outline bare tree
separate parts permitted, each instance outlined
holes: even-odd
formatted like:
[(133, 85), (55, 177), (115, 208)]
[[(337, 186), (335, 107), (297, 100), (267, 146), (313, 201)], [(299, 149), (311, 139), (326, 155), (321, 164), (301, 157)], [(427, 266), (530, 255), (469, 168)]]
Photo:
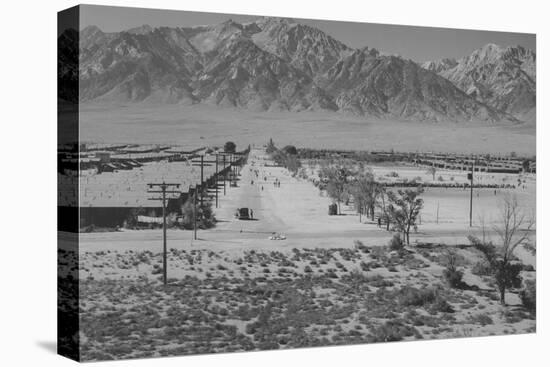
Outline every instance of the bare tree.
[(352, 184), (349, 190), (351, 195), (353, 198), (354, 206), (356, 210), (359, 215), (359, 222), (361, 222), (363, 213), (365, 215), (367, 204), (367, 200), (363, 186), (365, 183), (363, 179), (359, 178), (356, 182)]
[(337, 203), (338, 207), (338, 214), (341, 214), (340, 204), (347, 199), (349, 193), (348, 190), (349, 187), (348, 182), (352, 174), (350, 170), (344, 167), (338, 166), (340, 167), (329, 167), (322, 170), (320, 174), (322, 178), (326, 179), (327, 181), (326, 189), (328, 196), (332, 198)]
[(382, 214), (381, 215), (386, 224), (386, 230), (389, 231), (390, 229), (391, 218), (389, 214), (389, 204), (386, 199), (387, 195), (386, 187), (380, 184), (379, 189), (379, 196), (380, 200), (378, 205), (382, 212)]
[(416, 221), (423, 206), (423, 199), (419, 197), (424, 191), (423, 187), (420, 186), (413, 190), (398, 190), (397, 193), (390, 191), (387, 193), (389, 201), (388, 211), (395, 229), (402, 233), (407, 245), (411, 244), (409, 236), (411, 228), (417, 229), (417, 225)]
[(295, 155), (286, 155), (286, 157), (283, 164), (293, 175), (296, 175), (298, 171), (301, 167), (301, 163), (299, 159), (297, 159)]
[[(533, 252), (536, 251), (530, 242), (529, 237), (535, 221), (528, 219), (521, 209), (520, 210), (516, 197), (508, 196), (503, 199), (503, 203), (499, 223), (492, 228), (498, 237), (499, 246), (495, 246), (492, 241), (480, 240), (472, 235), (468, 237), (471, 243), (479, 250), (483, 253), (490, 266), (493, 275), (499, 292), (501, 304), (505, 305), (505, 294), (507, 289), (521, 286), (521, 278), (520, 273), (522, 269), (521, 264), (516, 263), (514, 253), (518, 246), (522, 246)], [(485, 238), (485, 229), (483, 229), (484, 236)]]
[(370, 215), (373, 222), (375, 218), (375, 208), (377, 204), (380, 193), (380, 185), (374, 180), (374, 176), (371, 177), (373, 178), (369, 180), (366, 193), (367, 201), (367, 208)]
[(374, 221), (375, 209), (378, 198), (380, 192), (378, 183), (375, 180), (373, 173), (369, 171), (361, 175), (352, 183), (350, 185), (349, 191), (353, 198), (356, 209), (361, 217), (361, 214), (370, 214), (372, 220)]
[(499, 237), (502, 243), (503, 256), (508, 259), (511, 257), (515, 249), (521, 245), (531, 250), (534, 250), (529, 240), (530, 232), (534, 225), (534, 221), (532, 219), (528, 219), (519, 206), (515, 196), (506, 196), (503, 201), (503, 206), (501, 212), (501, 226), (494, 226), (495, 231)]

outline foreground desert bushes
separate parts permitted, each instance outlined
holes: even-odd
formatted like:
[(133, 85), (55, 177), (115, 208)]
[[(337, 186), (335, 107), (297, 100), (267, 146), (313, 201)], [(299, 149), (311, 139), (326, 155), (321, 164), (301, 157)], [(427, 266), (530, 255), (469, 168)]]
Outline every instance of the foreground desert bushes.
[[(482, 289), (471, 287), (451, 288), (444, 274), (446, 249), (437, 247), (430, 248), (406, 249), (396, 252), (385, 246), (368, 247), (358, 241), (353, 248), (309, 249), (294, 249), (290, 251), (262, 251), (252, 250), (229, 254), (222, 251), (170, 249), (168, 262), (172, 264), (170, 285), (164, 287), (159, 280), (160, 255), (149, 251), (109, 252), (90, 252), (82, 254), (80, 292), (82, 354), (85, 360), (273, 349), (453, 337), (476, 329), (476, 336), (534, 330), (534, 314), (528, 310), (528, 299), (533, 299), (526, 285), (524, 305), (502, 311), (497, 294), (488, 285)], [(462, 256), (468, 254), (469, 249), (462, 249), (457, 263), (468, 272), (473, 265)]]

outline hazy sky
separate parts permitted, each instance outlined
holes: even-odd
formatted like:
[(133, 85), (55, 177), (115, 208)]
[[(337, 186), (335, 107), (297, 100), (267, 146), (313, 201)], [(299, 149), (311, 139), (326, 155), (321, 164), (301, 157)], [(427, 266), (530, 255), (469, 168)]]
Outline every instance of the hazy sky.
[[(390, 25), (302, 19), (296, 19), (301, 23), (316, 27), (351, 47), (358, 48), (366, 46), (375, 48), (385, 53), (396, 54), (417, 61), (435, 60), (445, 57), (459, 58), (488, 43), (494, 43), (502, 46), (521, 45), (536, 51), (535, 34), (453, 29)], [(84, 5), (81, 12), (81, 29), (92, 24), (107, 32), (119, 31), (147, 24), (151, 26), (188, 27), (198, 25), (206, 25), (219, 23), (229, 19), (239, 22), (253, 21), (257, 16), (178, 11), (168, 10), (115, 7), (107, 7)]]

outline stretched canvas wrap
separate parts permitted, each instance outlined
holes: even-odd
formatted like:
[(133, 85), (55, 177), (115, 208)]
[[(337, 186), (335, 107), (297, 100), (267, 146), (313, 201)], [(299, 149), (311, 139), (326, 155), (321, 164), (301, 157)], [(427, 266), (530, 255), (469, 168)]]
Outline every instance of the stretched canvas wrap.
[(528, 333), (536, 330), (536, 189), (536, 63), (535, 34), (527, 34), (176, 11), (80, 5), (58, 14), (58, 348), (61, 355), (80, 361), (137, 358)]

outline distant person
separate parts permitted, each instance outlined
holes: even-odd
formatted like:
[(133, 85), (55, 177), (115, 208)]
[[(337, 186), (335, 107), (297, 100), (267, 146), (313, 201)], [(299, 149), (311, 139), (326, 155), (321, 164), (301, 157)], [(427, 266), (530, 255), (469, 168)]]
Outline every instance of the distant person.
[(381, 219), (379, 216), (377, 222), (379, 229), (381, 226)]
[(254, 212), (251, 208), (250, 210), (250, 215), (251, 219), (254, 219)]

